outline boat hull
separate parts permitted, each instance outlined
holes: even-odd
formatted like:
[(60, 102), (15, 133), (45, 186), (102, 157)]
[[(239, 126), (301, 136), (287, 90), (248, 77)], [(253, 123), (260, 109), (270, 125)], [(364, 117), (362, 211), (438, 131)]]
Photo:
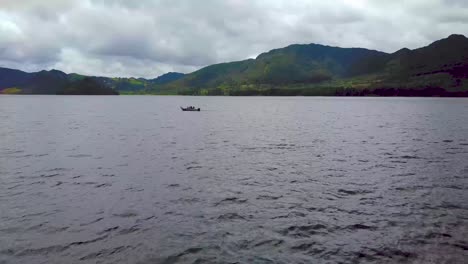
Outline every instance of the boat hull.
[(190, 109), (186, 108), (182, 108), (181, 106), (181, 110), (184, 111), (200, 111), (200, 108)]

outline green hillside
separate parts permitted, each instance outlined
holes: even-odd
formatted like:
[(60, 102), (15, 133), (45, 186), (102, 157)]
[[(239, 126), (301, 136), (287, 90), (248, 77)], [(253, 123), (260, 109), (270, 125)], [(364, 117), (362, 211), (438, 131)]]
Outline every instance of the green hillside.
[(211, 65), (187, 75), (179, 80), (148, 90), (149, 93), (164, 94), (203, 95), (371, 95), (402, 95), (409, 96), (413, 95), (424, 96), (431, 95), (452, 96), (460, 96), (468, 90), (468, 39), (461, 35), (451, 35), (450, 37), (435, 42), (426, 47), (413, 50), (402, 49), (392, 54), (357, 48), (339, 48), (314, 44), (304, 45), (293, 45), (261, 54), (255, 59)]
[(425, 47), (413, 50), (404, 48), (392, 54), (360, 48), (341, 48), (315, 44), (293, 45), (263, 53), (254, 59), (210, 65), (194, 72), (185, 74), (171, 72), (154, 79), (130, 78), (90, 77), (74, 73), (68, 74), (55, 70), (30, 73), (0, 67), (0, 93), (16, 94), (114, 94), (118, 92), (122, 94), (168, 94), (191, 95), (300, 95), (353, 96), (378, 95), (389, 96), (468, 96), (468, 39), (462, 35), (452, 35), (446, 38), (435, 42)]
[(5, 94), (62, 94), (105, 95), (114, 95), (119, 93), (117, 91), (106, 85), (101, 84), (96, 78), (75, 74), (67, 74), (58, 70), (42, 71), (33, 73), (29, 73), (5, 68), (0, 68), (0, 93)]
[(292, 45), (282, 49), (277, 49), (260, 55), (255, 59), (212, 65), (199, 70), (187, 75), (183, 78), (160, 88), (163, 91), (177, 90), (182, 93), (189, 90), (208, 90), (233, 88), (233, 89), (245, 87), (245, 85), (255, 85), (256, 87), (267, 86), (283, 86), (305, 84), (316, 84), (331, 80), (335, 78), (343, 78), (352, 74), (353, 66), (359, 61), (373, 57), (381, 57), (387, 55), (384, 53), (370, 50), (354, 48), (349, 49), (325, 46), (314, 44), (307, 45)]
[[(4, 68), (0, 68), (0, 93), (7, 94), (88, 94), (92, 95), (99, 94), (112, 94), (125, 93), (129, 94), (136, 93), (144, 93), (144, 91), (155, 88), (159, 86), (182, 78), (185, 74), (172, 72), (165, 74), (153, 79), (135, 78), (122, 78), (92, 77), (74, 73), (68, 74), (57, 70), (43, 71), (31, 73), (27, 73), (19, 70)], [(77, 87), (80, 85), (84, 85), (84, 87)]]
[(69, 95), (118, 95), (119, 93), (115, 90), (99, 83), (96, 79), (90, 77), (86, 77), (79, 80), (74, 81), (67, 85), (62, 89), (56, 92), (58, 94)]

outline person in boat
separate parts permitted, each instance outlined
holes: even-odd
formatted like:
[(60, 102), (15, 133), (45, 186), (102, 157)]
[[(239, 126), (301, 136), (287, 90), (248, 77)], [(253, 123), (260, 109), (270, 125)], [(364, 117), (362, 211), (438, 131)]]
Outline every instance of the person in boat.
[(195, 108), (194, 106), (188, 106), (184, 109), (186, 110), (190, 110), (193, 111), (198, 110), (199, 112), (199, 108)]

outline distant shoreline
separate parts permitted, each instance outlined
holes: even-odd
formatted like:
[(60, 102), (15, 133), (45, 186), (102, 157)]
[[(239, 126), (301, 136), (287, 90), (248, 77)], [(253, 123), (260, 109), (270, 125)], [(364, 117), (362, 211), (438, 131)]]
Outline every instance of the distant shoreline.
[(292, 97), (290, 98), (297, 97), (341, 97), (372, 98), (388, 98), (392, 97), (401, 98), (468, 98), (468, 95), (459, 96), (457, 95), (419, 95), (371, 95), (373, 94), (365, 95), (185, 95), (163, 94), (121, 94), (117, 95), (103, 94), (102, 95), (96, 94), (6, 94), (0, 93), (0, 97), (3, 96), (29, 96), (33, 95), (38, 96), (93, 96), (105, 97), (110, 96), (110, 97), (121, 96), (166, 96), (189, 97)]

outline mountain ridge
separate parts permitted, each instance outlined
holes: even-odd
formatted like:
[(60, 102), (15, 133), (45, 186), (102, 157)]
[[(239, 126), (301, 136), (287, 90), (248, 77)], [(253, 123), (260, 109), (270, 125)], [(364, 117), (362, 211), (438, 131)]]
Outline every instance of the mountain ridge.
[[(78, 90), (75, 84), (84, 83), (87, 88), (82, 94), (118, 94), (117, 90), (123, 93), (145, 89), (148, 85), (155, 84), (161, 85), (181, 78), (186, 74), (174, 72), (170, 72), (159, 76), (153, 79), (135, 78), (114, 78), (94, 76), (89, 76), (73, 73), (68, 74), (56, 69), (47, 70), (43, 70), (35, 72), (27, 72), (20, 70), (0, 67), (0, 95), (5, 89), (4, 93), (29, 94), (67, 94), (67, 91), (73, 91), (72, 94), (80, 94), (79, 88)], [(94, 90), (89, 87), (95, 86)], [(85, 78), (87, 82), (82, 82)]]
[[(414, 95), (421, 95), (419, 91), (427, 88), (431, 91), (438, 91), (434, 96), (466, 95), (459, 93), (468, 91), (468, 85), (466, 73), (468, 69), (468, 40), (464, 35), (453, 34), (448, 37), (434, 42), (427, 46), (412, 50), (404, 48), (393, 53), (389, 53), (357, 48), (340, 48), (316, 44), (304, 44), (292, 45), (260, 54), (255, 60), (247, 60), (231, 63), (231, 66), (246, 64), (245, 68), (250, 69), (258, 67), (266, 60), (271, 59), (279, 54), (276, 65), (286, 61), (284, 69), (292, 69), (296, 75), (301, 70), (314, 70), (313, 63), (317, 72), (322, 74), (316, 78), (287, 79), (286, 85), (273, 79), (267, 80), (259, 78), (249, 79), (249, 70), (243, 70), (244, 74), (223, 72), (226, 76), (221, 76), (216, 73), (216, 65), (211, 65), (189, 74), (165, 89), (178, 89), (180, 94), (269, 95), (343, 95), (343, 91), (347, 90), (346, 95), (367, 95), (372, 94), (379, 95), (379, 89), (408, 90), (414, 90)], [(354, 52), (354, 59), (343, 60), (345, 51), (359, 51), (363, 52), (360, 57)], [(199, 73), (210, 76), (204, 82), (198, 81), (195, 85), (191, 83), (191, 79), (200, 79)], [(402, 94), (396, 91), (394, 95), (411, 95), (412, 92), (404, 91)], [(280, 70), (272, 74), (278, 76), (288, 71)], [(339, 54), (338, 58), (333, 55), (334, 51)], [(203, 72), (212, 71), (211, 75)]]
[(44, 89), (45, 85), (60, 86), (64, 82), (68, 83), (90, 78), (100, 85), (125, 94), (169, 94), (192, 95), (397, 95), (409, 96), (413, 95), (432, 96), (464, 96), (468, 89), (468, 38), (459, 34), (452, 34), (446, 38), (435, 41), (427, 46), (414, 49), (403, 48), (392, 53), (362, 48), (343, 48), (319, 44), (293, 44), (261, 53), (255, 59), (251, 59), (213, 64), (187, 74), (170, 72), (153, 79), (129, 78), (90, 77), (73, 73), (69, 74), (56, 70), (27, 73), (10, 69), (0, 68), (0, 90), (13, 87), (17, 88), (24, 93), (54, 93), (53, 89)]

